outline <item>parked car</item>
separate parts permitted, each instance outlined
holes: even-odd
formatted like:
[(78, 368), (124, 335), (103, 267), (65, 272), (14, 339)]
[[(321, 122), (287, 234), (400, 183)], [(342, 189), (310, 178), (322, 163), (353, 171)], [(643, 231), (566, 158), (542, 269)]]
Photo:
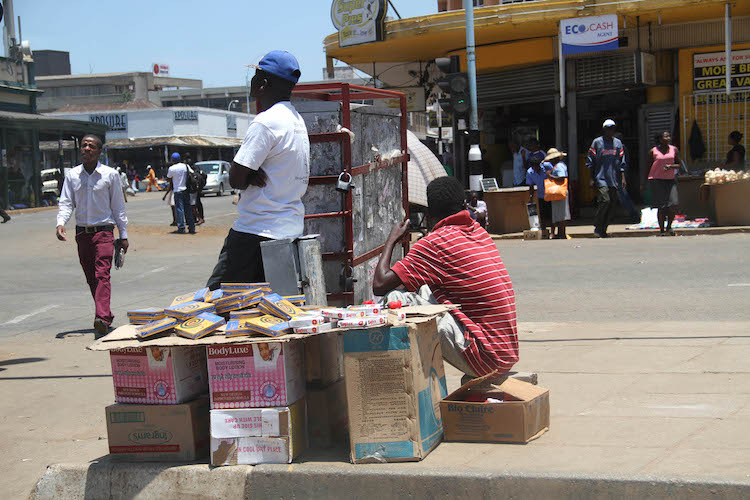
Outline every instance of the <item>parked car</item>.
[(51, 169), (45, 169), (40, 172), (42, 183), (42, 195), (48, 194), (52, 194), (55, 196), (60, 196), (62, 186), (59, 184), (59, 180), (64, 179), (58, 168)]
[(203, 194), (214, 193), (218, 196), (222, 196), (226, 190), (230, 190), (229, 175), (230, 163), (225, 161), (220, 161), (208, 161), (196, 162), (195, 166), (201, 169), (207, 176), (206, 184), (202, 191)]

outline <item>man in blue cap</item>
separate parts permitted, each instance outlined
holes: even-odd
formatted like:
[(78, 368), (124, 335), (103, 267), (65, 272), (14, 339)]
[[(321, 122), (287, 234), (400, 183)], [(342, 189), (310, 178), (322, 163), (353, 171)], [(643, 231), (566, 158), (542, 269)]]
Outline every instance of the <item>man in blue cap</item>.
[(176, 152), (171, 155), (172, 165), (169, 167), (167, 175), (171, 182), (171, 190), (173, 191), (176, 221), (178, 228), (177, 233), (181, 234), (185, 234), (185, 220), (187, 220), (188, 229), (190, 234), (195, 234), (195, 223), (193, 218), (190, 200), (190, 194), (187, 188), (187, 180), (188, 170), (185, 164), (180, 162), (181, 158), (180, 154)]
[(217, 263), (206, 285), (213, 290), (219, 288), (222, 282), (259, 282), (265, 280), (260, 248), (260, 242), (273, 239), (297, 238), (304, 233), (304, 207), (301, 200), (308, 186), (310, 145), (305, 123), (290, 101), (292, 91), (301, 74), (296, 58), (288, 52), (276, 50), (266, 54), (256, 67), (256, 72), (251, 82), (250, 93), (257, 101), (259, 113), (249, 126), (247, 133), (230, 169), (230, 185), (241, 192), (238, 207), (238, 217), (226, 238)]

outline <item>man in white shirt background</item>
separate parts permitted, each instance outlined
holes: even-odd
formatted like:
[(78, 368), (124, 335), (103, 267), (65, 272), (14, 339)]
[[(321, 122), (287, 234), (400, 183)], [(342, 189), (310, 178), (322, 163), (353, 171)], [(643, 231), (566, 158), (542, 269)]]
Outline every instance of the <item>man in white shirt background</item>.
[(185, 164), (180, 162), (181, 156), (176, 152), (171, 155), (172, 165), (169, 167), (167, 175), (171, 182), (174, 200), (176, 220), (178, 228), (177, 233), (185, 234), (185, 222), (186, 220), (190, 234), (195, 234), (195, 222), (193, 216), (190, 200), (190, 194), (187, 188), (187, 180), (188, 170)]
[(301, 74), (297, 60), (292, 54), (284, 51), (272, 51), (265, 55), (256, 67), (256, 72), (251, 82), (251, 93), (263, 110), (251, 123), (230, 169), (230, 186), (242, 192), (237, 206), (238, 216), (224, 243), (217, 263), (207, 284), (210, 289), (218, 289), (221, 282), (256, 282), (265, 280), (260, 248), (260, 242), (272, 239), (297, 238), (304, 233), (304, 207), (301, 199), (307, 189), (309, 174), (309, 160), (310, 146), (305, 122), (290, 102), (291, 93)]
[(126, 253), (129, 246), (127, 231), (127, 221), (123, 191), (119, 175), (116, 170), (100, 163), (99, 158), (102, 147), (101, 139), (93, 135), (85, 135), (81, 143), (82, 164), (75, 167), (66, 174), (58, 206), (56, 235), (59, 240), (68, 241), (65, 227), (75, 208), (76, 228), (76, 240), (80, 262), (95, 303), (95, 315), (94, 326), (97, 338), (106, 334), (113, 319), (110, 307), (111, 290), (110, 273), (115, 245), (113, 228), (117, 225), (122, 247)]

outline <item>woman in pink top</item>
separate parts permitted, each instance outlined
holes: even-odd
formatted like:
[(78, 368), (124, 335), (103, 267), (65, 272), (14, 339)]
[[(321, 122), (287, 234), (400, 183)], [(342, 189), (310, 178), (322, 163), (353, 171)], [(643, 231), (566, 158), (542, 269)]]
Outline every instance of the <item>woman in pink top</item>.
[(674, 209), (679, 203), (677, 189), (675, 181), (675, 174), (680, 167), (679, 150), (671, 144), (671, 133), (665, 130), (658, 138), (658, 145), (649, 150), (649, 158), (652, 164), (648, 177), (652, 196), (652, 208), (657, 208), (658, 222), (661, 236), (669, 235), (674, 236), (674, 232), (671, 228), (674, 218)]

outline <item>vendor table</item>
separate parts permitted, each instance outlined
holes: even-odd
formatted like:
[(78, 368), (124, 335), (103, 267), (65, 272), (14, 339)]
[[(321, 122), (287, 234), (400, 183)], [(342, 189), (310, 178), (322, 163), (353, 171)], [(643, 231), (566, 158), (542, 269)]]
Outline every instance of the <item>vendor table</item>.
[(711, 197), (714, 207), (717, 226), (730, 226), (734, 225), (739, 226), (750, 225), (750, 181), (739, 181), (730, 183), (711, 185)]
[(527, 210), (527, 205), (529, 198), (529, 187), (515, 187), (513, 188), (502, 188), (497, 191), (485, 192), (483, 198), (487, 205), (489, 223), (488, 227), (488, 231), (493, 234), (498, 234), (515, 233), (530, 229)]

